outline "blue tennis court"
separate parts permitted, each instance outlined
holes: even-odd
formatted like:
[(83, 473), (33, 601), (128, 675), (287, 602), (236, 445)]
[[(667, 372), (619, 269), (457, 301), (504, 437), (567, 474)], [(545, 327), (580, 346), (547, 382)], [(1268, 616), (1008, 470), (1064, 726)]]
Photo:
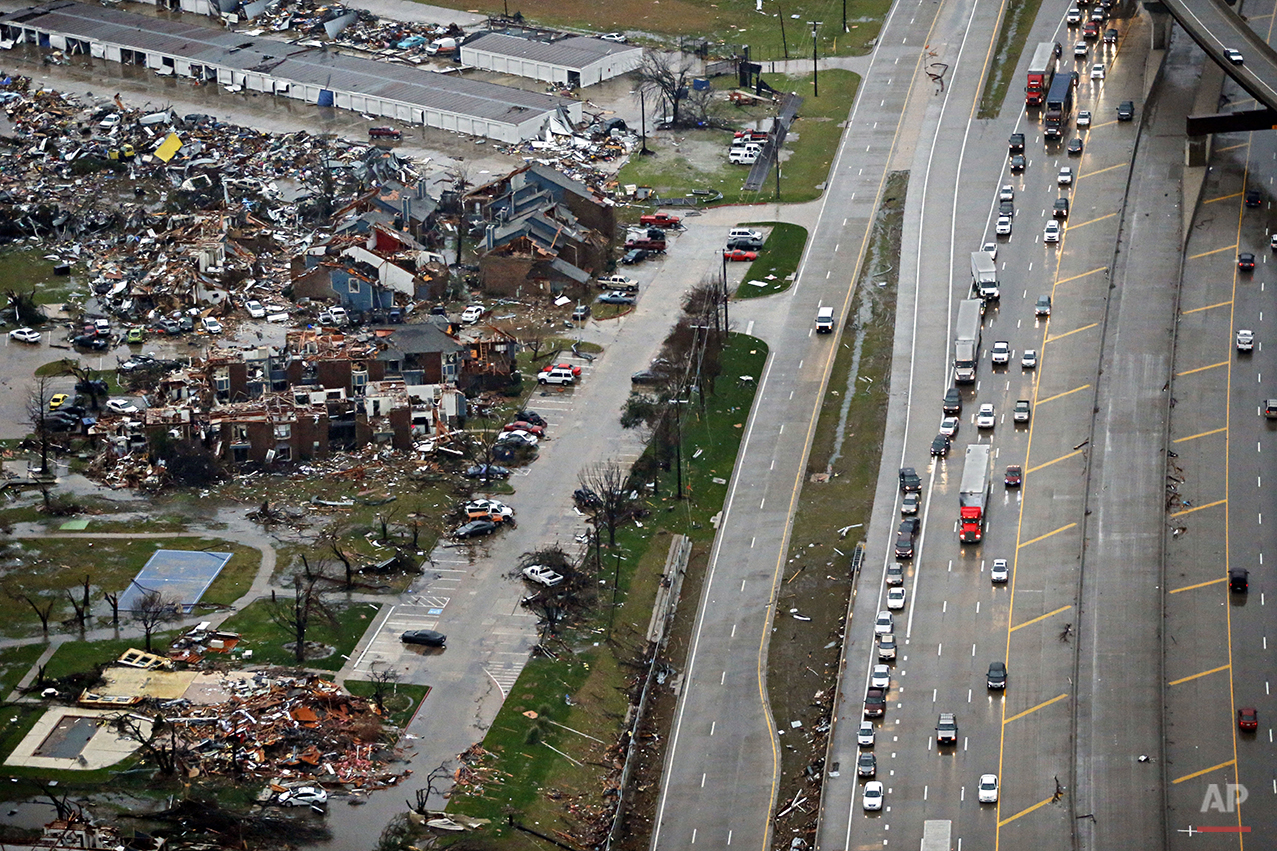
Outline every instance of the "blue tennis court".
[(120, 611), (133, 612), (138, 600), (149, 591), (157, 591), (164, 599), (180, 603), (186, 613), (190, 612), (233, 555), (229, 553), (169, 550), (162, 549), (156, 551), (122, 595), (120, 601)]

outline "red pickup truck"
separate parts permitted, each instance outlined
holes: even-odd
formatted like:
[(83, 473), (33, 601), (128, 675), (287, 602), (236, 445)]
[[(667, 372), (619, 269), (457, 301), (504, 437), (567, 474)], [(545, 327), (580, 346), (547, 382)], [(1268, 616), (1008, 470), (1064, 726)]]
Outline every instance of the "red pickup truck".
[(666, 242), (663, 240), (648, 239), (630, 239), (625, 244), (625, 250), (642, 249), (657, 253), (664, 253), (666, 249)]
[(675, 228), (680, 227), (681, 217), (660, 213), (640, 216), (640, 224), (644, 226), (653, 226), (663, 228)]

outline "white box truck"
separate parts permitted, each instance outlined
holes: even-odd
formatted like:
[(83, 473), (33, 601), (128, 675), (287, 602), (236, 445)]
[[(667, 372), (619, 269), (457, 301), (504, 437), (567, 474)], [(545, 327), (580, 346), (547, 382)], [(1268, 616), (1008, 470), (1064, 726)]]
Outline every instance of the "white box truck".
[(986, 252), (981, 250), (971, 252), (972, 294), (986, 300), (998, 300), (1000, 297), (995, 260)]
[(955, 383), (968, 384), (975, 383), (981, 335), (981, 325), (984, 303), (979, 299), (967, 299), (960, 302), (956, 326), (954, 359)]

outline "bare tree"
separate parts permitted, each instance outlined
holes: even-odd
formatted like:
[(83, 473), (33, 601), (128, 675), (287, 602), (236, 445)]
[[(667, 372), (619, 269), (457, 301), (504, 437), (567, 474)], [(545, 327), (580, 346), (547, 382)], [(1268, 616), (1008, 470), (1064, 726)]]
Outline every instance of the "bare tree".
[(681, 53), (669, 53), (646, 50), (637, 71), (640, 89), (646, 97), (651, 97), (664, 104), (673, 126), (681, 126), (680, 115), (680, 102), (688, 97), (692, 78), (695, 72), (695, 66), (690, 57)]
[(293, 576), (294, 593), (290, 598), (274, 599), (270, 613), (272, 620), (292, 636), (296, 661), (303, 665), (306, 657), (306, 636), (313, 622), (319, 621), (331, 624), (336, 623), (336, 618), (323, 596), (323, 591), (317, 584), (325, 578), (318, 574), (306, 576), (299, 573)]
[(409, 809), (420, 815), (426, 815), (432, 812), (428, 806), (429, 799), (434, 795), (442, 793), (441, 783), (452, 776), (452, 772), (449, 767), (449, 763), (445, 761), (429, 772), (425, 779), (426, 785), (424, 789), (419, 789), (415, 791), (416, 804), (408, 802)]
[(609, 549), (616, 545), (616, 532), (620, 525), (632, 513), (633, 501), (630, 496), (628, 471), (618, 462), (611, 460), (590, 465), (579, 472), (578, 483), (582, 491), (592, 493), (594, 498), (588, 501), (590, 513), (597, 524), (607, 531)]
[(27, 421), (32, 427), (39, 445), (41, 462), (40, 471), (43, 475), (49, 471), (48, 459), (51, 442), (51, 424), (49, 416), (49, 404), (52, 394), (49, 378), (41, 375), (30, 388), (25, 403), (25, 410)]
[(160, 775), (167, 777), (175, 776), (184, 763), (187, 751), (185, 744), (176, 734), (176, 725), (157, 712), (154, 717), (141, 716), (133, 713), (121, 713), (110, 718), (111, 727), (122, 737), (137, 742), (144, 757), (155, 765)]
[(380, 529), (380, 541), (385, 542), (389, 540), (389, 523), (394, 520), (400, 512), (400, 508), (396, 507), (387, 509), (383, 511), (379, 511), (376, 516)]
[(82, 630), (85, 626), (87, 621), (91, 615), (90, 604), (90, 577), (86, 575), (82, 588), (82, 595), (78, 597), (68, 589), (66, 595), (74, 610), (74, 618)]
[(145, 589), (141, 595), (134, 603), (131, 612), (132, 619), (143, 628), (145, 639), (145, 648), (148, 653), (152, 651), (152, 635), (160, 625), (176, 617), (182, 610), (181, 602), (169, 597), (154, 589)]
[(90, 402), (90, 409), (96, 410), (100, 407), (99, 398), (105, 399), (109, 393), (104, 390), (105, 385), (94, 371), (76, 359), (66, 358), (61, 362), (60, 369), (63, 374), (74, 377), (77, 382), (77, 390), (83, 388), (83, 392), (87, 394)]
[[(356, 567), (350, 557), (341, 546), (338, 531), (334, 529), (324, 534), (322, 540), (332, 554), (343, 565), (344, 583), (347, 590), (351, 589), (355, 584), (354, 580), (356, 571)], [(303, 553), (302, 558), (307, 577), (311, 575), (311, 568)]]
[(530, 354), (534, 363), (539, 359), (541, 350), (546, 346), (550, 336), (544, 324), (534, 322), (512, 333)]
[(372, 699), (379, 712), (384, 716), (386, 712), (385, 699), (389, 694), (393, 693), (401, 679), (400, 673), (392, 668), (379, 668), (380, 662), (373, 662), (369, 681), (372, 688)]
[(117, 592), (104, 592), (104, 597), (110, 606), (112, 611), (112, 623), (114, 628), (118, 629), (119, 625), (119, 600), (120, 594)]
[(49, 623), (52, 611), (57, 601), (55, 598), (30, 594), (26, 592), (8, 588), (6, 592), (7, 596), (16, 601), (25, 602), (33, 609), (41, 623), (43, 634), (47, 636), (49, 631)]

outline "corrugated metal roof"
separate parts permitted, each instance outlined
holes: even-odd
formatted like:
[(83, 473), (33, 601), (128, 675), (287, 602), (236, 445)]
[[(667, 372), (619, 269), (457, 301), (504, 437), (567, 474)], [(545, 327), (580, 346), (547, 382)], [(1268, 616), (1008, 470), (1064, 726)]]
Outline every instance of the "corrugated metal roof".
[(107, 7), (63, 1), (0, 16), (0, 24), (17, 25), (87, 41), (109, 44), (249, 73), (262, 73), (284, 82), (397, 101), (435, 111), (465, 115), (501, 123), (518, 124), (537, 114), (549, 114), (570, 102), (550, 96), (400, 65), (353, 57), (267, 38), (249, 36), (176, 21), (147, 17)]
[(462, 45), (461, 51), (476, 50), (579, 70), (605, 56), (633, 52), (641, 52), (641, 48), (630, 45), (613, 43), (594, 38), (574, 36), (548, 43), (497, 33), (486, 33)]

